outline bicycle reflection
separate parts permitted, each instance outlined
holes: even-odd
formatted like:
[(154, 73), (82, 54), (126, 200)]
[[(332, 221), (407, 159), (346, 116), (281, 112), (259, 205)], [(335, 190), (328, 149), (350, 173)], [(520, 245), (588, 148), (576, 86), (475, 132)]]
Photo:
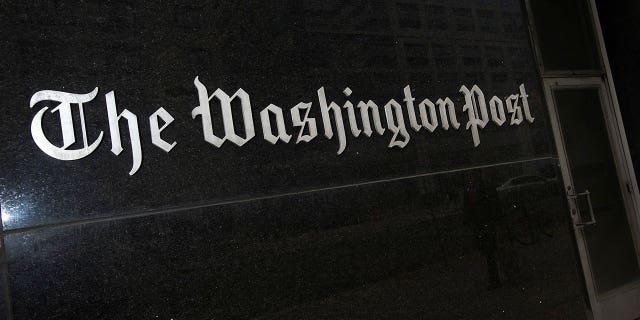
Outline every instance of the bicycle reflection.
[(555, 223), (547, 200), (551, 199), (554, 179), (547, 179), (537, 176), (521, 176), (509, 179), (499, 186), (492, 178), (476, 171), (470, 178), (466, 186), (463, 207), (464, 223), (472, 230), (476, 247), (485, 257), (487, 265), (488, 279), (488, 289), (494, 289), (502, 286), (508, 281), (516, 277), (520, 272), (521, 268), (516, 245), (525, 246), (531, 246), (540, 242), (542, 236), (553, 237)]

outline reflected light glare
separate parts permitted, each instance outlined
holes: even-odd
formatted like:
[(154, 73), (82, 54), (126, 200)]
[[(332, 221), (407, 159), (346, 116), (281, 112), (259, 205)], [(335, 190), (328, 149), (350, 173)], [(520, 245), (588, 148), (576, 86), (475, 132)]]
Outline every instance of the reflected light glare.
[(1, 214), (1, 218), (3, 223), (6, 223), (10, 221), (11, 219), (11, 215), (5, 211), (3, 209), (0, 214)]
[(14, 220), (17, 215), (19, 215), (19, 212), (23, 210), (19, 207), (12, 206), (8, 206), (9, 207), (8, 209), (6, 204), (4, 206), (0, 206), (0, 214), (2, 222), (5, 227)]
[(0, 214), (3, 225), (6, 228), (19, 222), (24, 219), (25, 216), (31, 212), (32, 212), (35, 205), (33, 201), (25, 196), (21, 195), (16, 198), (4, 203), (0, 204)]

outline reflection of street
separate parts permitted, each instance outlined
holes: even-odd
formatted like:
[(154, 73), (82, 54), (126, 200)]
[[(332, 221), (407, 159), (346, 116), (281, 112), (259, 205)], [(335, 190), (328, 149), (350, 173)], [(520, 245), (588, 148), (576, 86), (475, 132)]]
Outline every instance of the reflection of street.
[(540, 241), (540, 236), (552, 237), (554, 228), (558, 219), (552, 215), (558, 214), (553, 210), (556, 198), (555, 199), (554, 194), (556, 179), (548, 179), (538, 176), (521, 176), (510, 179), (496, 189), (500, 199), (506, 217), (508, 229), (508, 237), (523, 245), (529, 245), (534, 244)]
[(473, 232), (477, 248), (485, 256), (488, 276), (488, 288), (493, 289), (502, 286), (508, 278), (518, 270), (517, 261), (510, 252), (510, 243), (505, 236), (505, 231), (509, 227), (506, 223), (504, 212), (494, 183), (488, 178), (478, 173), (472, 175), (465, 189), (465, 195), (463, 207), (464, 222)]
[[(566, 267), (575, 264), (572, 253), (556, 244), (571, 240), (566, 232), (553, 239), (549, 238), (543, 240), (535, 246), (523, 247), (521, 254), (525, 259), (526, 265), (525, 271), (517, 283), (490, 291), (486, 291), (486, 275), (484, 269), (484, 257), (479, 252), (470, 252), (449, 262), (439, 261), (410, 272), (400, 274), (331, 295), (317, 300), (294, 306), (269, 314), (264, 314), (258, 319), (498, 319), (584, 319), (584, 306), (573, 274), (565, 273)], [(577, 293), (568, 297), (567, 292)]]
[(508, 180), (499, 186), (488, 177), (478, 174), (471, 175), (465, 189), (463, 209), (464, 223), (472, 231), (477, 249), (485, 256), (488, 279), (488, 288), (492, 290), (501, 287), (517, 278), (522, 271), (522, 259), (519, 252), (521, 247), (534, 245), (540, 242), (543, 235), (549, 238), (554, 237), (554, 230), (558, 225), (558, 219), (553, 217), (558, 214), (551, 203), (559, 199), (554, 198), (555, 179), (547, 179), (537, 176), (519, 176)]

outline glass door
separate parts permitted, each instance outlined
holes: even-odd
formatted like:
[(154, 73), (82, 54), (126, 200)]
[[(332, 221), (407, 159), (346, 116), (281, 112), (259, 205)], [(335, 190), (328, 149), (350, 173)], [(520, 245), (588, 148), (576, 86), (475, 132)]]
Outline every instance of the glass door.
[(608, 90), (601, 78), (552, 78), (544, 80), (547, 100), (567, 198), (594, 319), (637, 319), (640, 315), (640, 263), (638, 257), (638, 209), (634, 199), (634, 186), (629, 170), (625, 145), (622, 139), (616, 113), (611, 106)]

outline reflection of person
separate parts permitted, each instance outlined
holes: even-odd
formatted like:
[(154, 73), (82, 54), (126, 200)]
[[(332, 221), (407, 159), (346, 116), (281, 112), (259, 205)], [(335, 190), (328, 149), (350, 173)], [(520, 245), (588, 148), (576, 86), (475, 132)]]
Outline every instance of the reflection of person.
[(465, 224), (472, 229), (478, 249), (485, 255), (487, 264), (490, 289), (500, 287), (504, 280), (504, 276), (503, 263), (501, 258), (503, 250), (500, 245), (505, 223), (501, 205), (495, 185), (493, 184), (479, 172), (475, 172), (470, 178), (468, 185), (466, 186), (463, 211)]

